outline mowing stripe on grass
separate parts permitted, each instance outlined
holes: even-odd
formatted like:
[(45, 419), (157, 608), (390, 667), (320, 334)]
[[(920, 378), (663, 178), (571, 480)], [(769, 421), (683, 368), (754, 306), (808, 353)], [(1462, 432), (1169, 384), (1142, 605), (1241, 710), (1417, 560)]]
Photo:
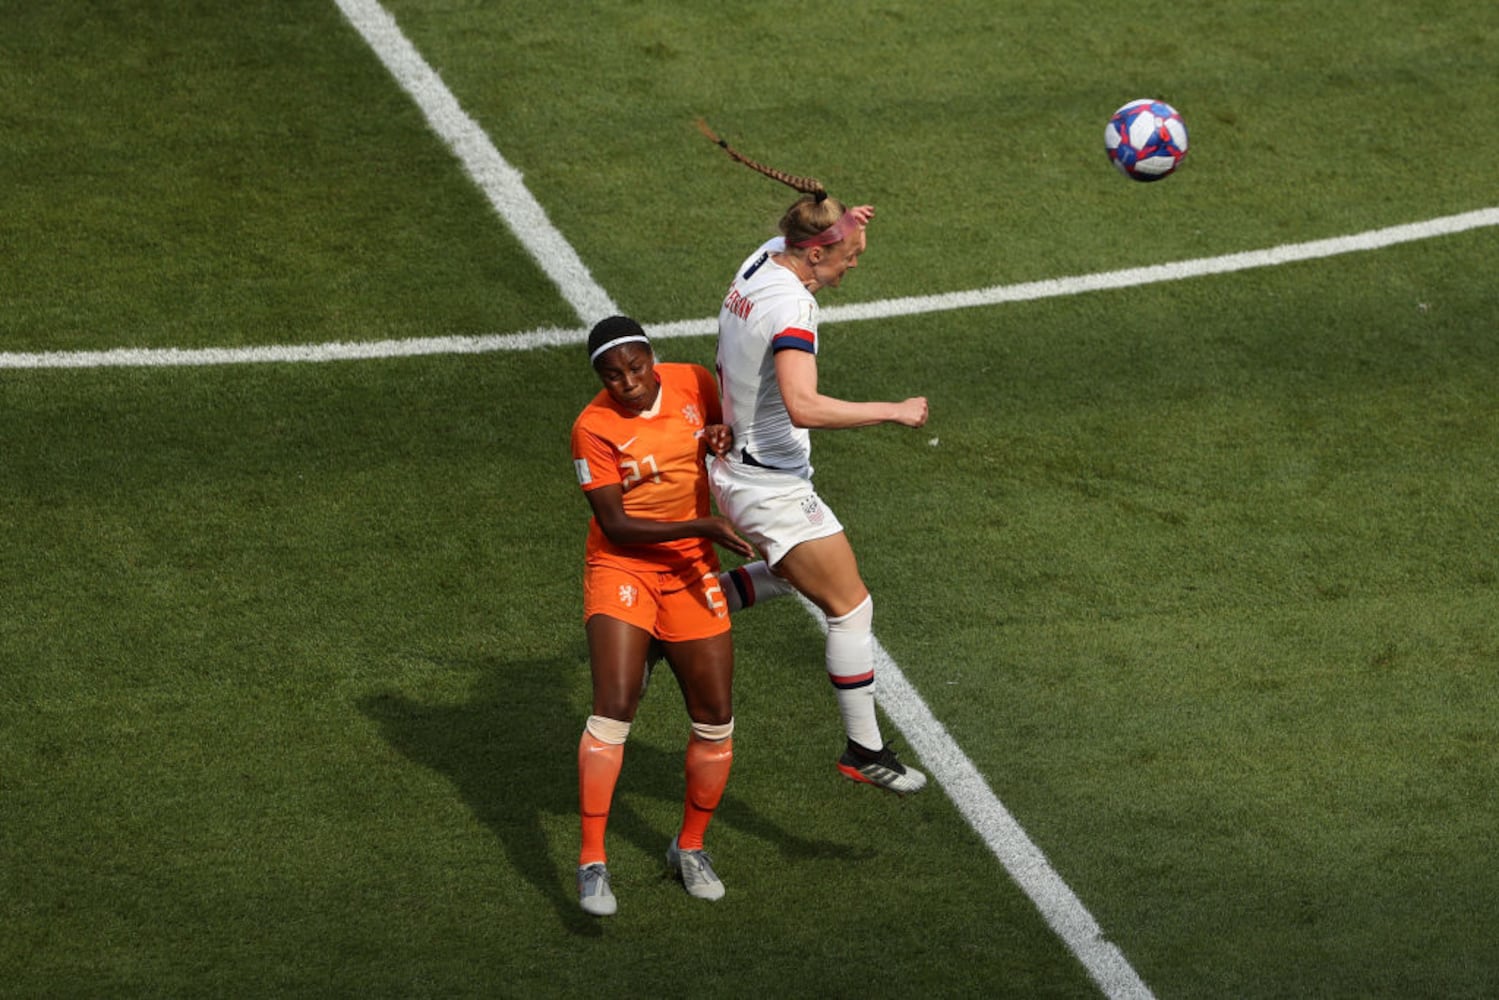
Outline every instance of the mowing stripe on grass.
[[(1046, 923), (1083, 965), (1103, 993), (1112, 1000), (1141, 1000), (1154, 996), (1118, 947), (1106, 939), (1099, 924), (992, 790), (986, 780), (933, 713), (885, 649), (875, 640), (877, 701), (957, 808), (1045, 919)], [(826, 618), (810, 601), (798, 595), (803, 605), (826, 633)]]
[(412, 97), (432, 128), (451, 149), (501, 217), (559, 289), (563, 297), (587, 326), (620, 310), (597, 282), (569, 243), (551, 223), (544, 210), (523, 183), (522, 175), (503, 158), (485, 132), (462, 109), (454, 96), (402, 32), (392, 16), (376, 0), (334, 0), (349, 22), (356, 28), (403, 89)]
[[(849, 322), (1010, 303), (1174, 281), (1372, 250), (1499, 225), (1499, 208), (1491, 208), (1344, 236), (1206, 258), (952, 293), (826, 307), (820, 311), (823, 321)], [(209, 365), (275, 362), (316, 362), (523, 350), (585, 343), (587, 327), (567, 329), (547, 328), (517, 333), (261, 347), (191, 349), (118, 349), (72, 352), (0, 353), (0, 368), (76, 368)], [(653, 339), (715, 335), (717, 319), (713, 318), (645, 324)], [(513, 228), (525, 225), (519, 216), (507, 219)], [(541, 240), (525, 243), (536, 254)], [(567, 257), (578, 260), (569, 246)], [(612, 302), (598, 289), (612, 311)]]

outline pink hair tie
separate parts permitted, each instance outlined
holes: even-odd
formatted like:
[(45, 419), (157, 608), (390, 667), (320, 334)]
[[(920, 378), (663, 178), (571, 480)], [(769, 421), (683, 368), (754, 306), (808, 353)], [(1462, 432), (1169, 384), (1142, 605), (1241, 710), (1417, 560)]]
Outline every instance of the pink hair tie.
[(874, 210), (872, 206), (864, 205), (849, 209), (831, 226), (820, 233), (805, 240), (794, 242), (789, 245), (799, 248), (808, 248), (836, 244), (857, 230), (863, 228), (873, 218)]

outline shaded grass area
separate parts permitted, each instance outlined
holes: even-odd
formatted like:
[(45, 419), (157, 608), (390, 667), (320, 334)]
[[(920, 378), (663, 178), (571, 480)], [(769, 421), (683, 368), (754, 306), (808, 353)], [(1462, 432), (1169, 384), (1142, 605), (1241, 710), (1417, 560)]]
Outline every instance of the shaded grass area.
[[(667, 879), (660, 856), (679, 819), (685, 716), (667, 678), (658, 678), (632, 742), (610, 839), (624, 919), (602, 926), (577, 912), (571, 877), (576, 848), (573, 751), (587, 704), (587, 671), (575, 591), (586, 511), (567, 472), (565, 424), (592, 384), (570, 351), (529, 356), (346, 365), (27, 376), (5, 386), (5, 405), (23, 442), (5, 468), (3, 517), (11, 535), (28, 537), (6, 597), (17, 611), (0, 626), (0, 659), (25, 666), (0, 678), (0, 769), (10, 826), (2, 851), (7, 941), (0, 962), (18, 992), (179, 993), (569, 994), (586, 988), (603, 961), (622, 990), (670, 996), (742, 988), (747, 976), (764, 988), (878, 991), (896, 948), (900, 979), (958, 993), (1002, 973), (1020, 995), (1041, 990), (1088, 995), (1087, 980), (1016, 890), (1005, 883), (971, 894), (971, 873), (950, 854), (983, 855), (951, 805), (937, 795), (904, 804), (840, 782), (831, 764), (840, 744), (813, 623), (789, 602), (744, 631), (738, 771), (712, 837), (733, 900), (707, 909)], [(698, 954), (703, 971), (686, 981), (661, 949)], [(870, 933), (848, 940), (851, 898)]]
[[(529, 354), (293, 367), (20, 374), (2, 389), (15, 436), (0, 482), (13, 568), (0, 642), (0, 765), (11, 833), (4, 842), (6, 966), (23, 994), (62, 984), (88, 992), (568, 993), (585, 987), (599, 962), (630, 992), (782, 990), (1090, 995), (1087, 978), (940, 795), (900, 803), (836, 781), (837, 725), (815, 626), (792, 601), (759, 608), (739, 621), (737, 769), (710, 843), (732, 894), (723, 907), (699, 907), (665, 877), (660, 855), (678, 819), (685, 716), (668, 677), (657, 677), (632, 740), (610, 838), (622, 918), (600, 925), (575, 911), (572, 747), (588, 701), (585, 652), (575, 613), (584, 510), (567, 471), (564, 430), (592, 383), (571, 350)], [(1483, 442), (1492, 439), (1493, 304), (1473, 291), (1464, 261), (1482, 258), (1493, 238), (1476, 236), (1230, 279), (826, 331), (826, 388), (859, 398), (931, 389), (934, 420), (920, 431), (884, 428), (817, 436), (820, 489), (847, 523), (875, 594), (879, 637), (1041, 847), (1158, 994), (1480, 995), (1493, 983), (1484, 845), (1493, 814), (1494, 565), (1480, 534), (1495, 485)], [(658, 959), (676, 949), (704, 958), (690, 982)], [(709, 342), (672, 342), (673, 359), (708, 361)], [(847, 935), (853, 902), (872, 936)]]

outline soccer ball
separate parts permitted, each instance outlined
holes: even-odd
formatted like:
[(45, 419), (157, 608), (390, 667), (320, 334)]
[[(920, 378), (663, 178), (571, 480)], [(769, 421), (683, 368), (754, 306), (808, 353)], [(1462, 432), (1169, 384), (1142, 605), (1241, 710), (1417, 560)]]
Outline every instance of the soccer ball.
[(1111, 116), (1105, 130), (1105, 148), (1110, 161), (1124, 174), (1134, 180), (1145, 182), (1158, 180), (1172, 174), (1188, 151), (1188, 135), (1186, 125), (1178, 112), (1170, 105), (1159, 100), (1141, 99), (1125, 104)]

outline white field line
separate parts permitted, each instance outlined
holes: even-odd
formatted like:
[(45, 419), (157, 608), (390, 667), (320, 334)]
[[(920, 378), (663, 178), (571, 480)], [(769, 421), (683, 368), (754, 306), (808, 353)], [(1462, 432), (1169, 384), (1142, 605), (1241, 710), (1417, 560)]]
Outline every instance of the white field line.
[[(829, 307), (819, 310), (823, 321), (849, 322), (996, 305), (1168, 282), (1380, 249), (1404, 243), (1452, 235), (1479, 228), (1499, 226), (1499, 208), (1491, 208), (1343, 236), (1213, 257), (936, 295), (910, 297)], [(517, 333), (261, 347), (190, 349), (121, 348), (101, 351), (0, 353), (0, 369), (77, 368), (214, 365), (273, 362), (292, 363), (391, 358), (425, 355), (531, 350), (538, 347), (576, 345), (586, 342), (587, 327), (570, 329), (548, 328)], [(716, 334), (716, 317), (645, 325), (654, 340)], [(537, 241), (526, 242), (534, 254), (539, 252)], [(509, 220), (513, 226), (523, 225), (516, 219)]]
[(525, 186), (520, 173), (503, 158), (484, 131), (462, 109), (452, 93), (404, 35), (392, 16), (375, 0), (336, 0), (337, 5), (401, 86), (412, 97), (434, 131), (447, 144), (505, 222), (559, 289), (562, 295), (586, 326), (620, 311), (547, 216), (543, 208)]
[[(1090, 976), (1109, 1000), (1144, 1000), (1154, 995), (1117, 946), (1107, 940), (1099, 924), (992, 790), (983, 776), (936, 717), (885, 649), (875, 639), (876, 685), (878, 703), (950, 798), (1055, 933), (1083, 965)], [(805, 608), (826, 633), (826, 618), (811, 602), (797, 594)]]
[(820, 318), (832, 321), (870, 319), (1000, 304), (1115, 289), (1242, 271), (1377, 249), (1499, 225), (1499, 207), (1495, 207), (1337, 237), (1192, 260), (995, 287), (967, 292), (913, 297), (819, 309)]

